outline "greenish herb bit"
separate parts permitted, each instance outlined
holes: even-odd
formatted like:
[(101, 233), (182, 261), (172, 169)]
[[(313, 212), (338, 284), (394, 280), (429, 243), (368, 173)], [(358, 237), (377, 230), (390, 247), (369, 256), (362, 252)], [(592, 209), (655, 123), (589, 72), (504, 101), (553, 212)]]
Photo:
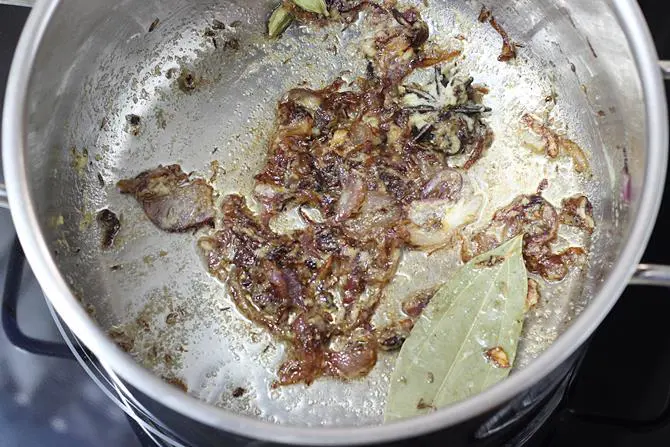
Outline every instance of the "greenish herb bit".
[(293, 20), (293, 18), (291, 14), (282, 4), (273, 11), (268, 22), (268, 34), (270, 38), (275, 38), (280, 36), (286, 29)]
[(329, 15), (327, 7), (325, 0), (292, 0), (295, 5), (306, 11), (327, 16)]
[(458, 270), (455, 275), (436, 292), (402, 347), (392, 376), (384, 418), (388, 421), (425, 414), (483, 391), (506, 377), (513, 364), (523, 324), (528, 283), (526, 270), (522, 255), (522, 234), (496, 248), (475, 258)]

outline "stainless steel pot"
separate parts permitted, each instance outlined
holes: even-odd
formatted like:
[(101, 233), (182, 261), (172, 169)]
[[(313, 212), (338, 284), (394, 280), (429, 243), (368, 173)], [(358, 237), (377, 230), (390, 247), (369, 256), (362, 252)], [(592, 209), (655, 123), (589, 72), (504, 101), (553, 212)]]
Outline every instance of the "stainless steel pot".
[[(637, 266), (654, 224), (664, 184), (667, 155), (668, 119), (663, 85), (656, 54), (641, 13), (633, 0), (574, 1), (558, 0), (513, 0), (488, 2), (512, 37), (525, 44), (526, 65), (509, 69), (507, 82), (515, 72), (532, 84), (550, 78), (565, 108), (564, 118), (589, 149), (598, 178), (596, 209), (599, 219), (599, 236), (594, 239), (591, 265), (579, 291), (559, 313), (561, 321), (535, 323), (539, 329), (552, 329), (551, 345), (504, 381), (473, 398), (420, 418), (381, 426), (361, 416), (360, 423), (338, 424), (335, 417), (327, 426), (305, 427), (298, 423), (274, 424), (236, 413), (180, 392), (137, 363), (110, 340), (106, 332), (133, 304), (131, 298), (142, 297), (186, 271), (191, 281), (209, 286), (197, 289), (178, 284), (176, 295), (213, 295), (222, 290), (197, 269), (189, 240), (165, 241), (138, 218), (133, 220), (130, 205), (114, 198), (113, 180), (174, 159), (204, 170), (214, 146), (235, 136), (211, 129), (243, 127), (248, 116), (270, 117), (277, 94), (300, 81), (305, 61), (311, 58), (325, 80), (343, 67), (320, 64), (322, 48), (297, 31), (281, 51), (303, 51), (283, 72), (265, 58), (268, 47), (256, 45), (253, 36), (262, 34), (271, 2), (167, 1), (163, 2), (67, 0), (37, 1), (17, 49), (7, 89), (3, 127), (3, 161), (12, 216), (28, 260), (47, 297), (69, 329), (97, 356), (102, 364), (137, 391), (172, 412), (174, 424), (180, 416), (217, 430), (265, 440), (298, 444), (357, 444), (390, 441), (432, 432), (471, 420), (503, 404), (541, 380), (567, 359), (591, 335), (628, 283), (670, 285), (670, 272), (666, 266)], [(92, 248), (97, 240), (90, 227), (90, 211), (110, 203), (128, 212), (134, 231), (121, 254), (104, 255)], [(166, 69), (177, 64), (191, 65), (214, 77), (222, 63), (228, 67), (206, 97), (162, 97)], [(227, 23), (241, 19), (240, 40), (247, 51), (231, 56), (203, 46), (201, 32), (214, 17)], [(164, 245), (182, 258), (169, 264), (147, 261), (122, 278), (108, 270), (109, 264)], [(139, 110), (159, 122), (166, 109), (170, 122), (147, 128), (141, 140), (130, 138), (124, 130), (126, 114)], [(429, 10), (440, 12), (435, 29), (454, 27), (453, 2), (434, 1)], [(364, 405), (366, 401), (333, 393), (332, 400), (339, 405)], [(473, 14), (481, 7), (464, 2), (456, 7), (465, 14)], [(267, 106), (254, 109), (252, 98), (272, 97)], [(309, 411), (288, 409), (286, 417), (308, 417)], [(149, 34), (148, 26), (158, 17), (161, 24)], [(107, 186), (96, 188), (99, 172)], [(486, 81), (495, 84), (501, 68)], [(226, 98), (225, 108), (219, 107), (215, 98)], [(234, 163), (229, 151), (222, 162)], [(241, 81), (236, 73), (253, 73)], [(230, 174), (232, 183), (245, 181)], [(97, 313), (93, 319), (85, 307)], [(346, 413), (355, 419), (357, 411)]]

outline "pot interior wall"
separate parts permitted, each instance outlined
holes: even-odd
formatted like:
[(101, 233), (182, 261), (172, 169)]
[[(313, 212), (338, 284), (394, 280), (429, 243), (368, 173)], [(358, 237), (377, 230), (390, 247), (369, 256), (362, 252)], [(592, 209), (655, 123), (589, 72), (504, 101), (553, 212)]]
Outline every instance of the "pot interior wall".
[[(264, 145), (272, 128), (275, 106), (282, 93), (306, 80), (311, 87), (325, 86), (344, 70), (364, 71), (363, 59), (332, 54), (333, 37), (324, 30), (290, 29), (282, 39), (270, 43), (264, 36), (266, 21), (274, 3), (262, 1), (60, 1), (41, 43), (29, 85), (27, 170), (36, 209), (55, 260), (75, 295), (107, 331), (115, 325), (134, 325), (137, 338), (133, 350), (137, 359), (160, 376), (183, 379), (193, 395), (231, 410), (279, 422), (314, 425), (322, 424), (354, 425), (379, 423), (393, 356), (382, 357), (370, 377), (350, 385), (323, 380), (307, 388), (300, 386), (270, 391), (268, 386), (284, 348), (236, 313), (223, 284), (209, 277), (198, 256), (193, 234), (163, 234), (148, 221), (133, 199), (119, 195), (115, 182), (161, 164), (177, 163), (208, 178), (215, 158), (222, 167), (215, 185), (221, 195), (234, 191), (249, 192), (264, 155)], [(644, 178), (646, 156), (644, 109), (637, 73), (626, 40), (607, 2), (514, 0), (487, 2), (513, 40), (523, 44), (518, 61), (506, 65), (496, 60), (501, 40), (491, 27), (476, 22), (481, 3), (431, 0), (425, 14), (434, 34), (445, 40), (462, 33), (466, 38), (462, 68), (492, 88), (488, 100), (497, 141), (491, 151), (507, 149), (530, 161), (502, 184), (510, 193), (489, 206), (488, 214), (518, 194), (533, 192), (549, 168), (571, 177), (569, 163), (536, 164), (520, 144), (515, 126), (523, 112), (546, 109), (546, 97), (556, 92), (555, 124), (590, 153), (593, 176), (575, 183), (551, 183), (546, 195), (557, 205), (565, 194), (585, 191), (594, 204), (598, 228), (593, 237), (588, 274), (570, 276), (565, 282), (547, 287), (549, 300), (528, 316), (517, 367), (524, 367), (568, 327), (604, 281), (628, 234)], [(115, 249), (102, 251), (95, 213), (106, 206), (122, 216), (122, 229)], [(203, 79), (198, 89), (188, 94), (180, 89), (178, 77), (185, 68)], [(125, 117), (131, 113), (141, 117), (140, 134), (132, 135)], [(206, 32), (215, 19), (232, 26), (216, 31), (216, 46)], [(422, 281), (419, 274), (412, 282), (396, 284), (398, 293), (417, 287)], [(231, 390), (240, 386), (253, 390), (240, 400), (231, 398)], [(356, 31), (342, 38), (342, 46), (355, 48)], [(175, 312), (181, 320), (175, 327), (165, 323), (166, 316)]]

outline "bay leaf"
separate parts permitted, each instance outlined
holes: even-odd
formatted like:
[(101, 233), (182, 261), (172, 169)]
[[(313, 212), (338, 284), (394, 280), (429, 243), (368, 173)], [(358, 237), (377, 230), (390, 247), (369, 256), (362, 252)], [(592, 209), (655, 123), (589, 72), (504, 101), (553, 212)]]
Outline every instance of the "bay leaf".
[(522, 234), (495, 249), (474, 258), (462, 267), (439, 289), (423, 312), (401, 349), (391, 379), (384, 417), (387, 422), (430, 412), (483, 391), (506, 377), (513, 364), (523, 324), (528, 283), (527, 274), (522, 255)]
[(325, 0), (292, 0), (295, 5), (306, 11), (315, 13), (323, 15), (327, 17), (329, 15), (327, 7)]
[(286, 29), (290, 24), (292, 22), (293, 18), (289, 10), (282, 5), (279, 5), (273, 12), (270, 17), (268, 21), (268, 34), (270, 38), (279, 37)]

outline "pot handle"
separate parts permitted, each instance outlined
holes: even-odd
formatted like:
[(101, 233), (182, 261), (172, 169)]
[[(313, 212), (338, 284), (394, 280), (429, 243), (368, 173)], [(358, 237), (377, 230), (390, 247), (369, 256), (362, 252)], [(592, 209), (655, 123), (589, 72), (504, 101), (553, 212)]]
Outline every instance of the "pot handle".
[(653, 286), (670, 287), (670, 266), (651, 264), (640, 264), (629, 283), (631, 285), (638, 285)]
[(660, 68), (662, 73), (665, 80), (670, 80), (670, 60), (660, 60), (659, 63)]
[(0, 183), (0, 208), (9, 208), (8, 199), (6, 189), (4, 183)]
[(2, 327), (9, 342), (16, 347), (30, 353), (45, 356), (69, 359), (75, 358), (66, 344), (35, 339), (23, 333), (18, 324), (17, 313), (18, 302), (25, 259), (23, 251), (18, 239), (15, 238), (10, 252), (2, 297), (1, 319)]
[(36, 0), (0, 0), (0, 4), (4, 4), (14, 6), (21, 6), (30, 7), (34, 6)]
[[(33, 7), (37, 0), (0, 0), (0, 5), (18, 6), (29, 7)], [(6, 190), (4, 183), (0, 183), (0, 208), (9, 208)]]

